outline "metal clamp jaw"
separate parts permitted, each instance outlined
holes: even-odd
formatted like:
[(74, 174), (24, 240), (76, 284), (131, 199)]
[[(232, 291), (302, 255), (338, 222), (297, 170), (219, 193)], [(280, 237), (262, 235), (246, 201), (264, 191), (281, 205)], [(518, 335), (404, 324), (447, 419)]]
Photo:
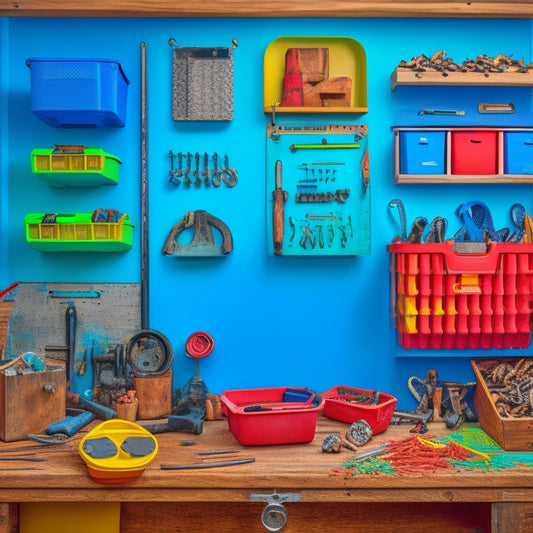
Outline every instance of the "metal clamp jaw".
[(250, 494), (250, 501), (255, 502), (267, 502), (267, 504), (263, 510), (261, 517), (262, 524), (268, 531), (275, 532), (279, 531), (284, 528), (288, 520), (288, 513), (282, 503), (287, 502), (297, 502), (301, 500), (301, 494), (290, 493), (282, 494), (275, 493), (270, 495), (258, 494)]

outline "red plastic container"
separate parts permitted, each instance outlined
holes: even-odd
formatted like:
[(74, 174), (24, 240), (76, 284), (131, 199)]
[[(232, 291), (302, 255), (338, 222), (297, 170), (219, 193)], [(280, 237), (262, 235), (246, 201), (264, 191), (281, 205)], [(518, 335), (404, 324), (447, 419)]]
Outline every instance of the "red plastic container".
[(373, 435), (381, 433), (387, 429), (389, 425), (397, 403), (397, 399), (391, 395), (383, 392), (373, 391), (357, 388), (342, 386), (336, 386), (321, 394), (324, 401), (324, 407), (323, 412), (326, 417), (351, 424), (359, 420), (364, 420), (371, 426)]
[(498, 131), (478, 131), (470, 130), (468, 131), (453, 131), (451, 135), (451, 168), (452, 174), (461, 175), (492, 175), (497, 174)]
[(229, 430), (241, 445), (272, 445), (310, 442), (314, 438), (319, 410), (323, 408), (324, 400), (316, 397), (315, 393), (304, 388), (279, 387), (269, 388), (234, 390), (224, 391), (220, 397), (222, 410), (228, 420)]
[(453, 243), (433, 244), (406, 244), (398, 243), (386, 247), (391, 254), (392, 287), (398, 343), (405, 348), (416, 348), (449, 349), (528, 348), (532, 339), (529, 324), (533, 299), (533, 244), (489, 243), (486, 253), (461, 253), (455, 250)]

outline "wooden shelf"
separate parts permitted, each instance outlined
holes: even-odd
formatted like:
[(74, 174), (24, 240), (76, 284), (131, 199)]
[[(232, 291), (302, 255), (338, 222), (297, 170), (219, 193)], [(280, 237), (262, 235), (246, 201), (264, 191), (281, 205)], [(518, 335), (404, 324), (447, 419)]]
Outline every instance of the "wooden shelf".
[(444, 175), (414, 174), (395, 174), (394, 179), (394, 183), (399, 184), (486, 184), (515, 184), (519, 183), (526, 184), (533, 184), (533, 175), (504, 174), (492, 175), (454, 175), (450, 174)]
[(395, 68), (390, 78), (391, 91), (395, 90), (397, 86), (401, 85), (422, 86), (439, 86), (443, 85), (468, 86), (533, 86), (533, 73), (518, 73), (514, 72), (494, 73), (461, 72), (417, 72), (410, 70)]
[(524, 0), (482, 0), (474, 2), (466, 2), (462, 0), (436, 0), (421, 2), (398, 0), (385, 0), (378, 2), (367, 0), (335, 0), (331, 2), (323, 2), (316, 0), (294, 0), (290, 2), (275, 0), (264, 2), (257, 0), (220, 0), (216, 2), (206, 2), (202, 0), (191, 0), (187, 2), (177, 2), (173, 0), (95, 0), (91, 2), (84, 0), (70, 0), (66, 3), (46, 0), (5, 0), (0, 7), (0, 16), (41, 17), (199, 17), (345, 17), (416, 17), (483, 18), (533, 18), (533, 4)]
[[(480, 127), (470, 126), (468, 127), (402, 127), (394, 128), (394, 148), (393, 179), (395, 184), (533, 184), (533, 174), (505, 174), (504, 169), (504, 143), (503, 136), (505, 131), (520, 132), (530, 132), (533, 136), (533, 129), (529, 128)], [(474, 175), (452, 174), (451, 169), (451, 131), (462, 131), (498, 131), (497, 163), (498, 171), (494, 174), (478, 174)], [(439, 174), (428, 174), (400, 173), (400, 131), (428, 132), (433, 131), (442, 131), (446, 133), (444, 161), (445, 173)]]
[(277, 106), (273, 109), (274, 106), (264, 106), (264, 113), (271, 113), (275, 110), (275, 113), (325, 113), (329, 114), (334, 113), (365, 113), (369, 112), (367, 107), (294, 107), (287, 107)]

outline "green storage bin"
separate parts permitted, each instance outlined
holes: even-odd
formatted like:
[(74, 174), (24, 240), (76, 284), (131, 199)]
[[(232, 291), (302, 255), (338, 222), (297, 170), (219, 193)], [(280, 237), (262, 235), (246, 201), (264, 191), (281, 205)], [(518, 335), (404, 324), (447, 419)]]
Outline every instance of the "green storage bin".
[(123, 214), (117, 222), (93, 222), (93, 213), (67, 213), (55, 214), (31, 213), (26, 215), (24, 222), (26, 234), (26, 239), (29, 245), (35, 249), (46, 252), (76, 252), (80, 251), (95, 252), (117, 252), (126, 251), (132, 248), (133, 227), (127, 214)]
[(120, 160), (115, 156), (105, 152), (100, 148), (94, 148), (82, 146), (71, 146), (57, 145), (52, 149), (33, 149), (30, 155), (32, 172), (55, 188), (76, 187), (95, 187), (105, 185), (113, 185), (118, 184)]

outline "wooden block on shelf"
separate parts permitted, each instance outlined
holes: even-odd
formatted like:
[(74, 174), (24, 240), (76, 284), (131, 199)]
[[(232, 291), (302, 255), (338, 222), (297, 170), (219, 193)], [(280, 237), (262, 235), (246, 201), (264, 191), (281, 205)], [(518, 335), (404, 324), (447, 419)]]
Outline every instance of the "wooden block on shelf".
[(323, 81), (316, 85), (304, 84), (304, 107), (349, 107), (351, 102), (352, 80), (347, 77), (334, 77)]
[(300, 69), (302, 74), (302, 79), (303, 83), (310, 83), (312, 84), (321, 82), (325, 80), (329, 77), (329, 48), (317, 48), (297, 48)]

